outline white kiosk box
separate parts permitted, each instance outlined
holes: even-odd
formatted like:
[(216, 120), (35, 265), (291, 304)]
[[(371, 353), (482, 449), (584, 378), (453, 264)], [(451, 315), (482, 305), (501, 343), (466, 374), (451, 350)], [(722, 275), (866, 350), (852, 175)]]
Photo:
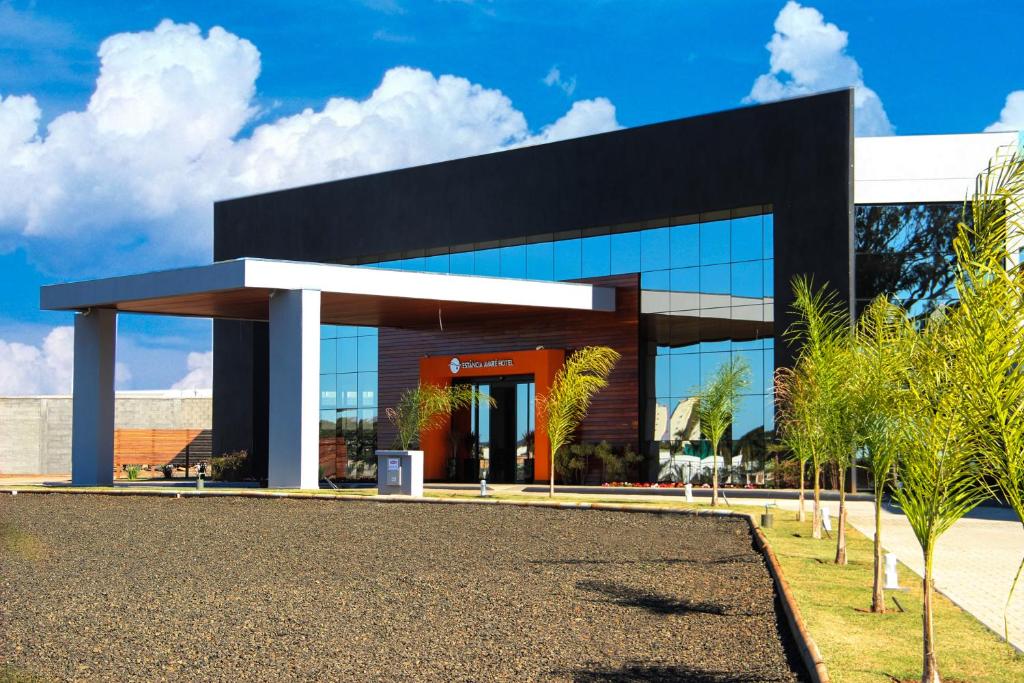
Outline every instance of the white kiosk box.
[(385, 450), (377, 450), (377, 477), (378, 493), (382, 495), (389, 495), (398, 494), (419, 497), (423, 497), (423, 451)]

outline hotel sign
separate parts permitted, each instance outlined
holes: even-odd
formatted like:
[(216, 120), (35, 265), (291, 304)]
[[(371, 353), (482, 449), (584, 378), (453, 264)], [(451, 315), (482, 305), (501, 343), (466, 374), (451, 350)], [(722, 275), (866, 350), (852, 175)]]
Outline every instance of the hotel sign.
[(513, 365), (513, 359), (497, 359), (480, 361), (476, 360), (461, 360), (457, 357), (453, 357), (449, 364), (449, 369), (452, 374), (457, 374), (464, 369), (490, 369), (511, 368)]

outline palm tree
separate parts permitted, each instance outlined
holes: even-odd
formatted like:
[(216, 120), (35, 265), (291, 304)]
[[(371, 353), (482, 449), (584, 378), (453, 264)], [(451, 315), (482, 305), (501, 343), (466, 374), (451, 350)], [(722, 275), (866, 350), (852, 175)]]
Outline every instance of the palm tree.
[(403, 450), (409, 450), (414, 443), (418, 442), (421, 433), (442, 427), (453, 411), (471, 406), (476, 402), (486, 402), (494, 406), (494, 399), (466, 385), (439, 386), (428, 384), (419, 384), (416, 388), (404, 391), (395, 407), (386, 409), (385, 413), (396, 429), (396, 444)]
[(558, 450), (569, 443), (574, 433), (587, 414), (593, 396), (607, 385), (607, 378), (622, 355), (612, 348), (601, 346), (589, 346), (578, 349), (569, 356), (557, 373), (546, 395), (538, 394), (536, 399), (545, 412), (550, 446), (550, 471), (549, 496), (554, 497), (555, 457)]
[(858, 321), (854, 339), (854, 360), (851, 364), (852, 382), (851, 400), (860, 404), (854, 411), (860, 422), (862, 445), (868, 456), (868, 465), (871, 471), (874, 497), (874, 519), (875, 525), (873, 563), (874, 573), (871, 612), (885, 613), (883, 586), (881, 510), (883, 497), (888, 479), (896, 464), (902, 444), (897, 411), (903, 386), (899, 380), (907, 367), (910, 345), (913, 341), (914, 329), (904, 310), (883, 296), (879, 296), (867, 306)]
[(696, 408), (701, 431), (710, 440), (713, 460), (712, 487), (712, 507), (718, 504), (718, 474), (717, 461), (719, 445), (726, 431), (731, 425), (740, 393), (750, 385), (750, 367), (742, 357), (732, 357), (729, 361), (721, 364), (710, 381), (699, 393)]
[[(955, 330), (958, 341), (957, 354), (966, 361), (961, 365), (965, 372), (961, 401), (972, 413), (971, 417), (980, 438), (978, 446), (988, 473), (1002, 497), (1024, 524), (1024, 373), (1020, 370), (1024, 352), (1024, 271), (1010, 252), (1009, 245), (1019, 244), (1024, 236), (1024, 157), (1015, 152), (998, 158), (978, 177), (969, 221), (962, 221), (953, 244), (957, 259), (956, 280), (958, 304), (949, 317), (949, 326)], [(1007, 609), (1024, 567), (1022, 559), (1004, 608), (1004, 636), (1008, 637)]]
[[(804, 447), (810, 449), (813, 469), (814, 502), (812, 526), (812, 538), (821, 539), (821, 504), (820, 491), (821, 467), (827, 455), (837, 447), (834, 429), (841, 419), (839, 412), (845, 388), (844, 370), (841, 358), (849, 344), (850, 328), (848, 312), (840, 304), (836, 293), (824, 286), (816, 289), (811, 278), (797, 275), (793, 280), (794, 301), (792, 308), (796, 320), (785, 332), (785, 339), (798, 349), (793, 371), (801, 375), (801, 391), (806, 392), (807, 401), (802, 419), (807, 423), (802, 427), (809, 441)], [(845, 508), (841, 500), (840, 523)]]
[(805, 478), (808, 462), (812, 460), (817, 440), (812, 433), (813, 424), (809, 417), (813, 398), (812, 387), (801, 367), (781, 367), (776, 370), (775, 381), (775, 395), (778, 408), (776, 421), (778, 438), (783, 448), (788, 449), (799, 464), (799, 498), (797, 521), (804, 522), (806, 518), (805, 511)]

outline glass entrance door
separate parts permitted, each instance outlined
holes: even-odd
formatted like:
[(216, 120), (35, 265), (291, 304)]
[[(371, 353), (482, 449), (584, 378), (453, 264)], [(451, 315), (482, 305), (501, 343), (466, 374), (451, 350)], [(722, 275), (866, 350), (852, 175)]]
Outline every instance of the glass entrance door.
[(484, 476), (491, 483), (528, 483), (533, 481), (533, 472), (535, 401), (535, 387), (532, 377), (516, 378), (483, 378), (463, 383), (472, 386), (483, 395), (493, 399), (494, 403), (491, 407), (485, 401), (478, 402), (470, 408), (453, 415), (451, 436), (455, 468), (451, 473), (465, 481), (477, 481)]

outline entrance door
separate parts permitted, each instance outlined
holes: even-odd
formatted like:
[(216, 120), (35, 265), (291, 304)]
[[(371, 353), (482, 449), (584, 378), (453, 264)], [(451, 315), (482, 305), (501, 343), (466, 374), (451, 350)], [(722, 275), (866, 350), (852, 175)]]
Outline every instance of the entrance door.
[[(491, 483), (528, 483), (533, 481), (533, 468), (535, 401), (535, 387), (531, 377), (513, 378), (483, 378), (463, 383), (474, 387), (480, 393), (493, 399), (494, 405), (489, 407), (486, 402), (477, 403), (464, 414), (452, 416), (452, 441), (465, 443), (459, 455), (463, 481), (477, 481), (484, 476)], [(459, 433), (460, 426), (466, 426), (469, 430), (465, 436)]]

